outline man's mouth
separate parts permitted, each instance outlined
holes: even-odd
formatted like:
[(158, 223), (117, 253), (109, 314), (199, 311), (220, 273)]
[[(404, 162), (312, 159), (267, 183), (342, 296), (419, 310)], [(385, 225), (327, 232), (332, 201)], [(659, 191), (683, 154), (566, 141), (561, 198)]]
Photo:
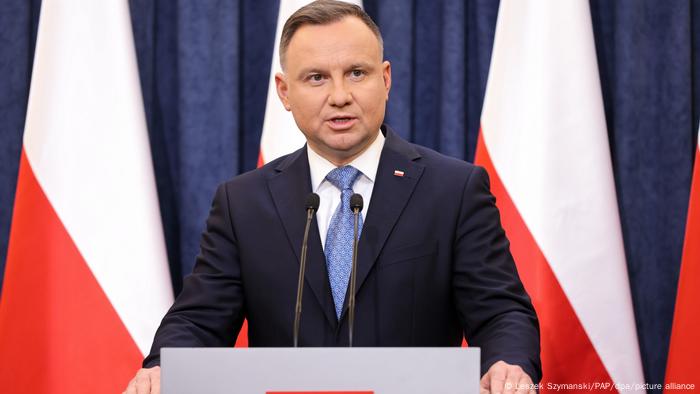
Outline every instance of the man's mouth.
[(346, 123), (353, 119), (352, 118), (346, 117), (340, 117), (338, 118), (334, 118), (330, 120), (333, 122), (339, 124)]
[(352, 126), (355, 122), (357, 118), (348, 116), (339, 116), (331, 118), (327, 121), (331, 128), (339, 131), (344, 130)]

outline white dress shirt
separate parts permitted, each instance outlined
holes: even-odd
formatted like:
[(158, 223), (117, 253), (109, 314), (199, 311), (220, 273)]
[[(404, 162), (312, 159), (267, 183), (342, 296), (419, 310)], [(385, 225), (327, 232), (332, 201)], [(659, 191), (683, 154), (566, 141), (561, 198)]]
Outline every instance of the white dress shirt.
[[(328, 229), (331, 219), (341, 200), (341, 191), (325, 178), (328, 173), (337, 167), (312, 149), (307, 144), (307, 149), (311, 180), (313, 191), (320, 196), (320, 204), (316, 215), (321, 241), (324, 248)], [(363, 153), (348, 164), (359, 170), (360, 174), (353, 185), (353, 192), (362, 195), (364, 204), (361, 214), (364, 222), (368, 211), (382, 149), (385, 141), (384, 136), (380, 130), (378, 135), (373, 142)]]

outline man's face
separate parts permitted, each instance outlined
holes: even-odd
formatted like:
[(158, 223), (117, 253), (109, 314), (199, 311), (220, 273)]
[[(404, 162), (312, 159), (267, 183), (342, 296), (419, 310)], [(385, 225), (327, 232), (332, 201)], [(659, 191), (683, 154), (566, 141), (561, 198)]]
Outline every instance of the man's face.
[(357, 17), (347, 17), (337, 22), (326, 25), (304, 25), (296, 31), (287, 48), (284, 74), (277, 74), (275, 78), (278, 94), (286, 109), (291, 111), (298, 126), (304, 134), (310, 147), (337, 166), (347, 164), (360, 154), (373, 142), (384, 119), (386, 103), (391, 84), (391, 71), (389, 62), (383, 62), (378, 40), (367, 26)]

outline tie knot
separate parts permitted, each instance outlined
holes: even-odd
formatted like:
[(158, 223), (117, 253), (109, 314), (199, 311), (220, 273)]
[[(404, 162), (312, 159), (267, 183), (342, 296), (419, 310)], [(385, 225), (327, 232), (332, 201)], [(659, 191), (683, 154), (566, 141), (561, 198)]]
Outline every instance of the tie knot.
[(351, 189), (352, 185), (361, 172), (359, 170), (351, 166), (342, 166), (344, 167), (339, 167), (331, 171), (327, 174), (326, 179), (341, 190)]

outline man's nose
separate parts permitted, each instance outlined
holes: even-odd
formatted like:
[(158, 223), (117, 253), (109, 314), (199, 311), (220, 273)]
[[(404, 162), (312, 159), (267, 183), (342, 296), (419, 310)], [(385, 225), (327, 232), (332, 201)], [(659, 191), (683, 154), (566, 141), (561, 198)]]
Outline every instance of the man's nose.
[(352, 101), (352, 94), (347, 85), (346, 87), (345, 81), (339, 81), (332, 84), (331, 90), (328, 99), (328, 103), (333, 106), (341, 107), (350, 104)]

